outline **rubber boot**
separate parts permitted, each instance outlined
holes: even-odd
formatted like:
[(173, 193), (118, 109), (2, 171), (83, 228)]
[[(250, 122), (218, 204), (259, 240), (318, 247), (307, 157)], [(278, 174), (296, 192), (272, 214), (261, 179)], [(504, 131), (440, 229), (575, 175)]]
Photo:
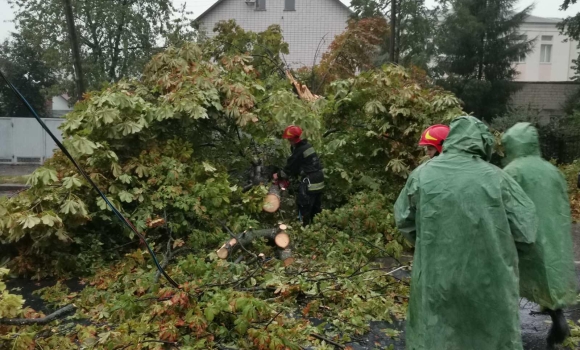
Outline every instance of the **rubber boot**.
[(548, 313), (552, 319), (552, 325), (549, 332), (547, 339), (548, 349), (554, 349), (555, 344), (561, 344), (570, 334), (570, 330), (565, 317), (562, 309), (554, 310), (547, 309)]

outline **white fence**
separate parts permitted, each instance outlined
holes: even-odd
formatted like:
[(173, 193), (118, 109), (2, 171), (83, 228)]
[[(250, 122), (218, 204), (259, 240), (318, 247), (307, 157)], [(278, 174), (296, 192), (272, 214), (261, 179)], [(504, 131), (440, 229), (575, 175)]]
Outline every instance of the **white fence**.
[[(42, 128), (35, 118), (0, 117), (0, 164), (42, 164), (47, 159), (52, 157), (54, 151), (57, 147), (53, 140)], [(63, 140), (61, 132), (58, 128), (65, 119), (57, 118), (44, 118), (42, 119), (51, 131), (59, 140)]]

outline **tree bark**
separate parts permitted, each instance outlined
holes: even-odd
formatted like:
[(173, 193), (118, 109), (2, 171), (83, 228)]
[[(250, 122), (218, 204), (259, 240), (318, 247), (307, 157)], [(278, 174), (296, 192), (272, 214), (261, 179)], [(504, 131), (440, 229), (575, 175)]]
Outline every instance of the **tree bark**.
[(76, 306), (74, 304), (70, 304), (54, 312), (49, 315), (42, 318), (30, 319), (8, 319), (4, 318), (0, 319), (0, 325), (33, 325), (31, 324), (43, 325), (51, 322), (58, 318), (62, 317), (75, 310)]
[[(290, 245), (290, 240), (289, 236), (286, 232), (287, 226), (281, 223), (279, 226), (271, 229), (253, 230), (246, 231), (230, 239), (217, 250), (217, 254), (220, 259), (226, 259), (243, 246), (245, 247), (251, 244), (256, 238), (264, 238), (268, 239), (269, 243), (279, 248), (279, 250), (287, 250)], [(286, 252), (286, 258), (290, 257)]]
[(95, 49), (96, 56), (95, 60), (102, 76), (105, 77), (105, 62), (103, 52), (97, 31), (97, 27), (92, 19), (89, 6), (85, 4), (85, 12), (87, 19), (87, 26), (89, 29), (92, 39), (92, 44), (91, 48)]
[(70, 0), (64, 0), (65, 9), (65, 13), (68, 29), (69, 35), (69, 39), (73, 56), (73, 61), (75, 73), (75, 80), (77, 92), (77, 100), (82, 100), (85, 89), (84, 78), (82, 68), (79, 45), (74, 21), (72, 6)]
[[(481, 36), (481, 44), (479, 56), (478, 69), (478, 80), (483, 80), (484, 76), (484, 64), (486, 48), (486, 39), (487, 29), (488, 31), (487, 23), (485, 23), (484, 30), (484, 31)], [(487, 1), (488, 0), (484, 1), (484, 12), (486, 12), (487, 8)]]
[(117, 25), (115, 39), (113, 49), (113, 55), (111, 60), (111, 64), (109, 70), (109, 78), (112, 82), (117, 80), (116, 70), (118, 63), (120, 51), (120, 44), (122, 32), (125, 25), (125, 20), (127, 1), (123, 1), (122, 6), (122, 11), (120, 20)]
[(396, 35), (397, 11), (396, 13), (396, 11), (397, 5), (396, 7), (397, 0), (391, 0), (391, 25), (390, 32), (391, 30), (390, 37), (390, 62), (395, 63)]

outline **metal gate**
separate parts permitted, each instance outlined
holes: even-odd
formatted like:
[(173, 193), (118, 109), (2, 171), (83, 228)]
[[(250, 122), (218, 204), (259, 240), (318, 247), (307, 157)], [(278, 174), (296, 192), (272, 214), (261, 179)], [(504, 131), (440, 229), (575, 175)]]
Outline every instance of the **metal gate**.
[[(57, 147), (55, 143), (42, 128), (38, 122), (33, 118), (2, 117), (0, 120), (0, 163), (5, 164), (42, 164), (47, 159), (52, 157), (54, 151)], [(42, 118), (45, 123), (58, 139), (62, 141), (62, 133), (58, 128), (65, 119), (57, 118)]]

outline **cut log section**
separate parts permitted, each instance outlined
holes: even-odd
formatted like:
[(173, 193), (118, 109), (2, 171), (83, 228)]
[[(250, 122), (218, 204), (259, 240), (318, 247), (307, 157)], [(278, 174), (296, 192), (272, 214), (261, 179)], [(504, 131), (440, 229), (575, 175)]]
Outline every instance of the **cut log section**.
[(290, 243), (290, 239), (288, 234), (285, 232), (279, 232), (274, 238), (275, 244), (279, 247), (284, 249), (288, 247)]
[(275, 184), (272, 184), (269, 189), (268, 193), (265, 198), (264, 200), (263, 209), (264, 211), (270, 213), (274, 213), (279, 209), (280, 205), (280, 200), (281, 190), (279, 186)]
[(223, 245), (217, 252), (218, 257), (221, 259), (225, 259), (228, 257), (230, 250), (233, 250), (233, 247), (237, 244), (237, 240), (235, 239), (231, 239)]
[(256, 238), (266, 238), (270, 244), (277, 247), (279, 251), (285, 250), (289, 250), (290, 244), (291, 243), (290, 238), (286, 231), (288, 226), (279, 223), (278, 227), (269, 229), (255, 230), (249, 230), (235, 236), (237, 237), (229, 240), (217, 250), (217, 256), (221, 259), (226, 259), (243, 246), (245, 247), (250, 245)]

